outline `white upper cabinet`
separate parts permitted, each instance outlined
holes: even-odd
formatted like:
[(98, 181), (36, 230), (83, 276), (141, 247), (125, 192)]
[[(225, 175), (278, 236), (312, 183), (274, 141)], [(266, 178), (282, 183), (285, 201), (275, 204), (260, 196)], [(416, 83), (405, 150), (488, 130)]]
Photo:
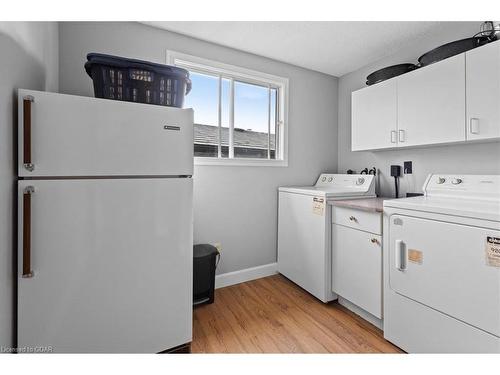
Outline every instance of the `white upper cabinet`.
[(500, 137), (500, 42), (494, 42), (479, 48), (466, 52), (466, 77), (467, 123), (466, 132), (468, 140), (495, 138)]
[(452, 143), (500, 138), (500, 40), (377, 84), (352, 93), (352, 151), (371, 150)]
[(397, 113), (397, 89), (395, 80), (389, 80), (378, 84), (352, 93), (352, 122), (351, 143), (353, 151), (369, 149), (382, 149), (395, 147), (396, 143)]
[(398, 142), (400, 147), (465, 141), (465, 54), (461, 54), (398, 77)]

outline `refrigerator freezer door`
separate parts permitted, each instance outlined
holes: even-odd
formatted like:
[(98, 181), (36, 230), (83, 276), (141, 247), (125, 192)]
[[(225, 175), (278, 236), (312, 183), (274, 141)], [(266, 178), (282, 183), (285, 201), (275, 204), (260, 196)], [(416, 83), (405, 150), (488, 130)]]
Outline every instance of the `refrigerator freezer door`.
[(19, 177), (68, 176), (156, 176), (193, 175), (193, 109), (182, 109), (159, 106), (27, 90), (18, 90), (19, 123), (18, 130), (19, 148)]
[[(153, 179), (43, 180), (19, 180), (19, 197), (18, 347), (51, 347), (54, 352), (158, 352), (192, 341), (192, 180), (188, 178), (151, 178)], [(24, 194), (30, 193), (31, 186), (31, 218), (24, 216)], [(26, 254), (30, 259), (29, 269), (32, 273), (32, 277), (22, 277)], [(26, 249), (22, 240), (30, 240), (31, 246)], [(27, 225), (30, 230), (23, 237), (23, 230)]]

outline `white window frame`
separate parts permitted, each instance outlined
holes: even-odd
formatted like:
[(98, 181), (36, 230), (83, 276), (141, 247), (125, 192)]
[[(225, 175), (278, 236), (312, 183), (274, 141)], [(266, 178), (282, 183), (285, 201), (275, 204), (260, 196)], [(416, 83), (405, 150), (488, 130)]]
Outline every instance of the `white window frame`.
[[(279, 90), (278, 101), (278, 130), (277, 144), (276, 151), (276, 159), (242, 158), (198, 157), (194, 158), (194, 165), (213, 165), (236, 166), (263, 166), (288, 167), (288, 88), (289, 82), (288, 78), (281, 77), (248, 69), (215, 61), (171, 50), (167, 50), (166, 57), (167, 64), (181, 67), (196, 72), (222, 76), (222, 78), (227, 78), (240, 81), (247, 83), (276, 88)], [(230, 121), (230, 127), (234, 127), (234, 114), (231, 110), (230, 117), (233, 117), (233, 121)], [(220, 108), (218, 108), (219, 114), (219, 133), (220, 131)], [(230, 100), (234, 100), (234, 95), (232, 95)], [(219, 96), (221, 95), (219, 87)]]

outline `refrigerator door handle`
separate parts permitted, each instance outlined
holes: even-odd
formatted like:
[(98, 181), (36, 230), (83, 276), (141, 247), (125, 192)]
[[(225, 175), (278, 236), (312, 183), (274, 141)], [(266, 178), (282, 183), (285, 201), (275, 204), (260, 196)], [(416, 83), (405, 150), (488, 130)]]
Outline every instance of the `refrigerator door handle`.
[(23, 254), (22, 277), (25, 278), (32, 278), (34, 274), (31, 268), (31, 196), (34, 191), (34, 186), (26, 186), (23, 192)]
[(31, 105), (34, 101), (34, 96), (28, 95), (23, 98), (23, 165), (25, 169), (31, 172), (34, 170), (34, 164), (32, 163), (31, 150)]

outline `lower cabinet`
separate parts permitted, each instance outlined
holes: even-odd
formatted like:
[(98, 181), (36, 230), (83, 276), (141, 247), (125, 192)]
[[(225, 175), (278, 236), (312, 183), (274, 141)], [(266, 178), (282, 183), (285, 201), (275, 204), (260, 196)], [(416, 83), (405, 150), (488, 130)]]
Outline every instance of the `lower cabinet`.
[[(381, 234), (376, 234), (334, 223), (332, 227), (332, 291), (378, 318), (382, 319), (382, 239)], [(373, 213), (377, 215), (381, 217), (379, 213)]]

